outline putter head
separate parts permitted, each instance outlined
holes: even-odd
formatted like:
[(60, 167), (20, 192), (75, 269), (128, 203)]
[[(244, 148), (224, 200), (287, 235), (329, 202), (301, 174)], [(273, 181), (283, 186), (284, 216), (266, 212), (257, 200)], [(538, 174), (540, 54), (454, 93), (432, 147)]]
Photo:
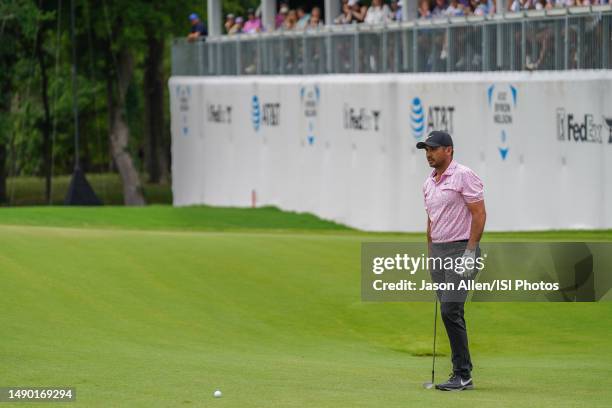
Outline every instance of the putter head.
[(428, 389), (432, 389), (434, 386), (434, 384), (430, 382), (427, 382), (423, 383), (423, 388)]

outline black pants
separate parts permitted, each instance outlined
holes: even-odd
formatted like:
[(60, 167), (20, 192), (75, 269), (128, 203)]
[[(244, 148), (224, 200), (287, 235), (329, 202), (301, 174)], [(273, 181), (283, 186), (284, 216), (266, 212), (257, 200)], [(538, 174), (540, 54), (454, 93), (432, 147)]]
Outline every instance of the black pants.
[[(453, 372), (458, 375), (467, 378), (471, 377), (472, 365), (468, 343), (468, 337), (466, 324), (464, 316), (464, 306), (468, 291), (464, 290), (445, 291), (439, 290), (437, 294), (440, 301), (442, 319), (449, 339), (452, 355)], [(434, 257), (451, 258), (461, 257), (466, 249), (467, 241), (458, 241), (458, 242), (438, 244), (432, 244), (431, 249), (430, 256)], [(436, 267), (431, 269), (432, 281), (438, 283), (446, 283), (453, 282), (456, 286), (462, 280), (470, 279), (457, 274), (455, 270)], [(479, 247), (476, 252), (476, 256), (480, 256)]]

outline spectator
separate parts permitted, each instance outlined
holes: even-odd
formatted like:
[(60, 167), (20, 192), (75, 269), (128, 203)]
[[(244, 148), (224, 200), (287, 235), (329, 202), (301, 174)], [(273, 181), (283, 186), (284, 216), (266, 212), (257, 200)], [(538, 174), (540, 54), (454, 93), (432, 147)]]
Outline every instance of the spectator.
[(464, 10), (463, 5), (458, 2), (458, 0), (451, 0), (450, 3), (445, 12), (448, 17), (453, 17), (464, 16)]
[(201, 37), (204, 38), (208, 35), (206, 27), (200, 20), (198, 15), (196, 13), (192, 13), (189, 18), (191, 24), (191, 28), (190, 32), (187, 37), (188, 41), (194, 41)]
[(401, 4), (400, 6), (401, 1), (396, 0), (392, 0), (390, 4), (390, 6), (391, 20), (396, 21), (400, 21), (402, 20), (401, 11)]
[(435, 0), (435, 6), (432, 12), (431, 13), (432, 17), (436, 18), (445, 17), (446, 15), (446, 10), (447, 6), (446, 4), (446, 0)]
[(348, 0), (348, 4), (351, 8), (352, 22), (357, 23), (363, 23), (365, 19), (367, 12), (367, 7), (361, 4), (361, 0)]
[(352, 23), (352, 9), (350, 5), (349, 7), (348, 0), (343, 0), (342, 5), (342, 13), (335, 18), (334, 21), (335, 24), (348, 24)]
[(391, 19), (391, 13), (389, 7), (383, 3), (383, 0), (373, 0), (372, 5), (368, 8), (367, 13), (365, 17), (365, 23), (370, 24), (379, 24), (388, 23)]
[(262, 27), (261, 20), (255, 16), (255, 11), (251, 8), (247, 10), (248, 18), (244, 25), (242, 31), (245, 33), (250, 34), (257, 33), (262, 31)]
[(279, 28), (283, 25), (289, 11), (289, 9), (286, 3), (281, 3), (279, 10), (279, 13), (276, 15), (275, 20), (275, 28)]
[(473, 10), (473, 14), (476, 16), (484, 16), (488, 14), (488, 7), (486, 1), (487, 0), (473, 0), (472, 3)]
[(282, 26), (283, 30), (292, 30), (296, 28), (297, 20), (297, 14), (295, 10), (290, 10), (287, 15), (287, 16), (284, 21)]
[(228, 32), (229, 35), (232, 35), (241, 33), (242, 31), (243, 21), (244, 23), (243, 17), (239, 16), (235, 18), (235, 22)]
[(298, 7), (296, 11), (297, 11), (297, 16), (298, 20), (296, 24), (296, 28), (299, 29), (305, 29), (308, 24), (310, 18), (310, 14), (306, 13), (303, 7)]
[(320, 8), (316, 6), (312, 8), (310, 17), (308, 23), (307, 28), (310, 29), (315, 29), (324, 24), (321, 20), (321, 13)]
[(471, 8), (470, 0), (459, 0), (459, 3), (463, 10), (465, 16), (471, 14)]
[(419, 4), (418, 15), (419, 13), (419, 19), (430, 19), (431, 15), (429, 5), (429, 1), (427, 0), (422, 0)]
[(231, 13), (226, 15), (226, 19), (224, 24), (224, 28), (226, 33), (229, 33), (230, 29), (234, 26), (235, 22), (235, 16)]

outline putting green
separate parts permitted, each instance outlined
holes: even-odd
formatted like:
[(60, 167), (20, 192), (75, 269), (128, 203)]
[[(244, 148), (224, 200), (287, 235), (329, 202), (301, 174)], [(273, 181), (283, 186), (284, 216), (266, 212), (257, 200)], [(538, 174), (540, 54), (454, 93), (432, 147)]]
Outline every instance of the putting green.
[[(64, 406), (103, 407), (205, 406), (232, 407), (425, 407), (608, 407), (612, 398), (612, 303), (578, 304), (468, 304), (466, 313), (471, 336), (476, 391), (460, 393), (445, 393), (421, 389), (431, 370), (432, 303), (377, 304), (360, 302), (360, 243), (366, 239), (421, 239), (421, 235), (364, 234), (300, 215), (278, 212), (255, 223), (259, 210), (191, 209), (155, 208), (137, 209), (75, 209), (73, 219), (66, 208), (5, 209), (0, 231), (0, 281), (3, 289), (0, 298), (0, 386), (75, 386), (78, 401)], [(545, 239), (612, 239), (610, 232), (544, 233)], [(440, 327), (440, 351), (446, 355), (438, 360), (439, 380), (450, 371), (448, 344)], [(490, 239), (542, 238), (537, 234), (490, 234)], [(220, 388), (224, 397), (215, 400), (211, 393)]]

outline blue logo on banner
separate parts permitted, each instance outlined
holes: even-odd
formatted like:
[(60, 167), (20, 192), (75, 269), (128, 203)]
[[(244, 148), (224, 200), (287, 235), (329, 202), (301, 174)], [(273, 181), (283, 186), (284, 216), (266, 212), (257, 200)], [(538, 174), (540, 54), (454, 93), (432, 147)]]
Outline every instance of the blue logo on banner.
[(251, 118), (254, 130), (257, 131), (259, 130), (261, 121), (261, 111), (260, 106), (259, 99), (255, 94), (252, 98), (251, 113)]
[(191, 90), (189, 85), (182, 86), (181, 84), (176, 87), (176, 95), (178, 100), (180, 121), (182, 126), (181, 131), (184, 136), (187, 136), (189, 133), (189, 116), (190, 106)]
[(516, 87), (512, 85), (502, 86), (498, 87), (496, 93), (496, 85), (494, 84), (487, 87), (487, 98), (489, 107), (493, 114), (492, 118), (494, 124), (500, 127), (500, 145), (498, 149), (502, 161), (506, 160), (509, 152), (508, 139), (508, 131), (513, 125), (515, 119), (514, 115), (517, 104), (517, 91)]
[(321, 96), (319, 86), (315, 84), (313, 85), (302, 86), (300, 90), (300, 99), (304, 116), (307, 122), (307, 129), (306, 140), (309, 146), (314, 145), (316, 137), (315, 134), (315, 125)]
[[(487, 91), (488, 101), (489, 107), (492, 107), (493, 97), (493, 93), (495, 89), (495, 85), (491, 85), (488, 89)], [(516, 107), (517, 103), (517, 90), (514, 86), (510, 85), (509, 86), (509, 87), (511, 94), (513, 106)]]
[(314, 133), (314, 124), (311, 122), (309, 122), (308, 125), (308, 134), (307, 138), (309, 146), (314, 144), (315, 137), (313, 131)]
[[(507, 156), (509, 149), (509, 147), (498, 147), (502, 160), (505, 160)], [(505, 145), (507, 140), (506, 132), (503, 129), (501, 132), (501, 139), (502, 145)]]
[(421, 101), (419, 97), (415, 97), (412, 101), (410, 120), (411, 122), (411, 128), (414, 138), (418, 140), (422, 138), (425, 132), (425, 118), (423, 106)]

